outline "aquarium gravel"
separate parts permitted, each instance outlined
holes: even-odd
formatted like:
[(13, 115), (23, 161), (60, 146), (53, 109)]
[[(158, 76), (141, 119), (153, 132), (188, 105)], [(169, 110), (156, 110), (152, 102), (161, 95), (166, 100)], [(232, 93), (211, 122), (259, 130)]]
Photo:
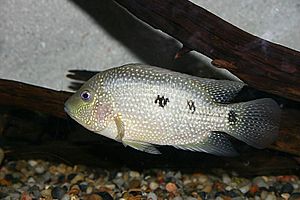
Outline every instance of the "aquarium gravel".
[(4, 161), (0, 169), (0, 199), (8, 200), (12, 199), (33, 200), (31, 199), (48, 200), (56, 199), (69, 200), (75, 200), (79, 199), (90, 200), (101, 200), (120, 199), (136, 200), (143, 199), (154, 200), (158, 199), (189, 200), (202, 200), (207, 199), (228, 200), (253, 199), (257, 200), (264, 199), (268, 200), (285, 199), (295, 200), (300, 198), (299, 177), (294, 175), (276, 176), (258, 176), (250, 178), (241, 177), (234, 172), (226, 172), (222, 170), (215, 173), (207, 174), (201, 171), (197, 172), (189, 173), (178, 171), (154, 169), (140, 171), (136, 171), (124, 168), (119, 170), (113, 169), (94, 168), (81, 165), (70, 166), (70, 165), (54, 163), (42, 160), (20, 160), (16, 161)]

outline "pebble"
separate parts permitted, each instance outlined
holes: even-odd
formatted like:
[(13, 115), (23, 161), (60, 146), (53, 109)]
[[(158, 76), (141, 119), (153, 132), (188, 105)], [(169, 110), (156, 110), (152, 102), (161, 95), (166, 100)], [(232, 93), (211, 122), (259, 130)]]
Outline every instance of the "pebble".
[(11, 200), (14, 199), (12, 200), (19, 199), (20, 199), (21, 195), (20, 193), (11, 193), (7, 196), (7, 200)]
[(155, 182), (151, 182), (149, 185), (149, 187), (152, 191), (156, 190), (159, 186), (159, 184)]
[(262, 200), (263, 199), (266, 199), (268, 195), (268, 192), (266, 191), (262, 191), (260, 196)]
[(290, 194), (288, 193), (282, 193), (281, 196), (284, 200), (288, 200), (290, 198)]
[(140, 180), (136, 179), (132, 179), (134, 180), (129, 181), (129, 188), (132, 189), (139, 188), (141, 184)]
[(51, 177), (51, 176), (50, 172), (47, 172), (43, 174), (42, 177), (44, 181), (45, 182), (46, 182), (50, 181)]
[(274, 194), (270, 193), (270, 195), (269, 193), (265, 199), (266, 200), (276, 200), (276, 196)]
[(285, 183), (282, 187), (280, 191), (280, 193), (287, 193), (291, 194), (292, 193), (294, 189), (292, 184), (290, 183)]
[(130, 170), (129, 175), (131, 178), (136, 178), (137, 180), (140, 176), (140, 173), (136, 171), (131, 171)]
[(181, 179), (182, 177), (182, 173), (179, 171), (173, 176), (177, 179)]
[(242, 195), (242, 192), (241, 191), (236, 189), (233, 189), (226, 193), (228, 195), (226, 196), (233, 197), (231, 198), (237, 197)]
[(79, 196), (74, 194), (70, 194), (70, 200), (80, 200)]
[(116, 187), (116, 185), (114, 184), (106, 184), (105, 187), (111, 190), (114, 190)]
[(166, 190), (170, 193), (175, 193), (177, 190), (177, 186), (173, 183), (167, 183), (166, 186)]
[(73, 185), (68, 193), (71, 195), (76, 195), (80, 194), (81, 191), (79, 186), (77, 185)]
[(103, 200), (113, 200), (113, 197), (107, 192), (99, 192), (98, 195), (102, 197)]
[(35, 180), (33, 177), (29, 177), (27, 181), (28, 184), (35, 184), (36, 181)]
[(254, 200), (261, 200), (260, 196), (254, 196)]
[(25, 192), (23, 192), (21, 196), (21, 200), (32, 200), (32, 197), (28, 194)]
[(249, 184), (244, 186), (238, 189), (240, 190), (240, 191), (245, 194), (246, 193), (250, 190), (251, 185)]
[(253, 196), (258, 192), (259, 192), (259, 187), (257, 185), (253, 184), (253, 186), (252, 184), (249, 190), (249, 194)]
[(201, 183), (202, 184), (207, 182), (208, 181), (208, 177), (205, 175), (201, 174), (198, 178), (199, 183)]
[(89, 186), (88, 186), (86, 190), (86, 194), (91, 194), (93, 191), (93, 187)]
[(199, 192), (199, 195), (200, 199), (207, 199), (207, 193), (202, 191), (203, 192)]
[(224, 183), (228, 185), (231, 183), (231, 179), (228, 174), (223, 174), (222, 177), (223, 184)]
[(51, 192), (52, 197), (55, 199), (60, 199), (64, 196), (66, 192), (65, 189), (62, 188), (58, 186), (57, 186), (53, 188)]
[(82, 174), (78, 174), (74, 176), (74, 179), (73, 177), (70, 183), (72, 184), (75, 184), (79, 182), (84, 180), (84, 176)]
[(226, 186), (225, 189), (227, 191), (229, 191), (233, 189), (231, 186)]
[(43, 174), (45, 172), (45, 168), (42, 166), (40, 165), (35, 167), (35, 172), (39, 174)]
[(151, 192), (147, 195), (147, 200), (157, 200), (157, 195), (155, 193)]
[(82, 192), (86, 192), (88, 185), (88, 183), (86, 182), (81, 182), (79, 185), (79, 187)]
[(119, 177), (113, 180), (114, 185), (115, 183), (118, 187), (122, 187), (124, 185), (125, 181), (122, 177)]
[(103, 200), (103, 199), (100, 195), (96, 194), (92, 194), (90, 195), (85, 199), (88, 200)]
[(52, 193), (51, 189), (44, 189), (46, 190), (42, 190), (41, 193), (41, 197), (45, 199), (43, 200), (52, 200), (52, 198), (51, 191)]
[(32, 160), (8, 161), (4, 160), (0, 170), (0, 199), (18, 199), (29, 200), (37, 199), (50, 200), (54, 199), (71, 200), (110, 200), (114, 199), (125, 200), (138, 200), (142, 199), (155, 200), (161, 199), (180, 200), (203, 200), (207, 199), (230, 200), (241, 200), (245, 199), (254, 200), (274, 200), (278, 199), (289, 200), (300, 200), (300, 179), (296, 176), (259, 176), (249, 179), (224, 171), (219, 171), (218, 175), (205, 174), (201, 172), (193, 173), (185, 173), (177, 171), (154, 169), (149, 169), (142, 171), (97, 169), (90, 168), (80, 165), (70, 166), (63, 164), (57, 164), (41, 160)]
[(202, 191), (208, 193), (210, 193), (212, 190), (212, 186), (210, 185), (206, 185), (203, 189)]
[(253, 183), (256, 185), (260, 188), (267, 188), (268, 190), (269, 186), (266, 182), (264, 178), (260, 177), (257, 177), (253, 179)]
[(70, 200), (71, 198), (72, 197), (68, 194), (64, 194), (66, 195), (62, 195), (64, 196), (60, 199), (63, 200)]
[(31, 167), (35, 167), (38, 163), (38, 161), (34, 160), (29, 160), (28, 163)]
[(33, 198), (38, 199), (39, 199), (41, 195), (40, 188), (36, 185), (33, 186), (28, 189), (28, 193), (31, 195), (32, 195)]

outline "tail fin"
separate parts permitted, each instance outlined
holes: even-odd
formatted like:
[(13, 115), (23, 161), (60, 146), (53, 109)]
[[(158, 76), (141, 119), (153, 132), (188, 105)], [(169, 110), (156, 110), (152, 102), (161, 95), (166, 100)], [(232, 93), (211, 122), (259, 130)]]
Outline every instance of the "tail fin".
[(242, 103), (238, 103), (229, 105), (230, 110), (228, 114), (228, 123), (225, 132), (234, 137), (254, 147), (259, 148), (264, 148), (273, 142), (274, 142), (277, 137), (279, 128), (280, 114), (280, 109), (278, 105), (274, 100), (267, 98)]

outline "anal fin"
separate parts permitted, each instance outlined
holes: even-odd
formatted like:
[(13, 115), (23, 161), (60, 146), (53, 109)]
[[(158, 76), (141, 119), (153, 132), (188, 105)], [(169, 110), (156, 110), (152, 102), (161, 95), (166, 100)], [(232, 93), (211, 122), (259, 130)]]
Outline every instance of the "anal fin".
[(194, 151), (203, 152), (204, 152), (212, 154), (219, 156), (235, 156), (239, 154), (236, 151), (233, 147), (227, 136), (221, 133), (217, 132), (211, 132), (207, 135), (209, 136), (203, 140), (201, 140), (198, 142), (188, 144), (178, 145), (174, 146), (179, 149)]
[(160, 151), (151, 144), (149, 143), (137, 141), (129, 140), (123, 140), (123, 143), (137, 150), (138, 150), (152, 154), (161, 154)]

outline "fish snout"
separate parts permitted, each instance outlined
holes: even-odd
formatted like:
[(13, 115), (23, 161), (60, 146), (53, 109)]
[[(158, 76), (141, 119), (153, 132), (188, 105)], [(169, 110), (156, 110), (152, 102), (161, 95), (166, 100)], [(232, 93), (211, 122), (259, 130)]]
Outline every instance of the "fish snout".
[(73, 111), (72, 107), (73, 103), (72, 105), (72, 101), (70, 97), (66, 102), (65, 100), (64, 107), (64, 111), (69, 115), (73, 114), (72, 113), (72, 109)]

